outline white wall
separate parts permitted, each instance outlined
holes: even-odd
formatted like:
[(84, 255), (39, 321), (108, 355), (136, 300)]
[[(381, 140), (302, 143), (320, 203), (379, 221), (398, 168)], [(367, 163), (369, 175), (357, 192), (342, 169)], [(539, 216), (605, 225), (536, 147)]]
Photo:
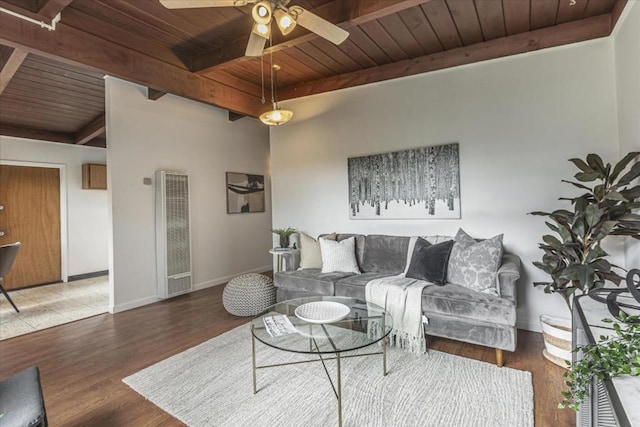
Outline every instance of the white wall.
[[(408, 235), (455, 234), (460, 226), (475, 237), (489, 237), (503, 232), (506, 250), (518, 254), (524, 263), (519, 288), (518, 324), (522, 328), (538, 330), (538, 316), (543, 313), (569, 316), (561, 296), (544, 294), (542, 289), (533, 287), (532, 282), (549, 278), (531, 264), (543, 255), (537, 246), (546, 230), (543, 218), (526, 215), (533, 210), (552, 210), (566, 205), (556, 199), (575, 193), (570, 185), (560, 183), (560, 179), (570, 179), (577, 170), (567, 159), (597, 152), (610, 161), (618, 159), (615, 83), (612, 41), (605, 39), (501, 59), (329, 93), (283, 103), (295, 113), (292, 123), (271, 130), (273, 223), (275, 227), (292, 226), (314, 235), (331, 231)], [(460, 149), (462, 220), (348, 220), (347, 158), (459, 141)], [(617, 261), (622, 257), (621, 244), (611, 248)]]
[(59, 164), (66, 166), (67, 220), (68, 229), (67, 236), (68, 247), (67, 252), (69, 276), (108, 270), (107, 240), (108, 228), (108, 218), (107, 192), (103, 190), (82, 190), (82, 163), (106, 163), (106, 150), (99, 148), (47, 142), (0, 136), (0, 159), (4, 161), (12, 161)]
[[(119, 311), (157, 301), (156, 281), (154, 187), (143, 185), (143, 177), (153, 177), (156, 170), (183, 170), (190, 174), (193, 284), (198, 288), (220, 283), (241, 272), (269, 270), (271, 261), (268, 250), (271, 246), (271, 217), (268, 131), (259, 121), (247, 118), (228, 123), (226, 111), (168, 94), (157, 101), (146, 100), (146, 88), (114, 78), (106, 78), (107, 119), (107, 158), (113, 232), (112, 257), (114, 297), (110, 310)], [(266, 213), (227, 215), (226, 209), (225, 171), (265, 174)]]
[[(628, 2), (623, 15), (617, 25), (614, 37), (615, 60), (617, 92), (618, 129), (621, 156), (632, 151), (640, 151), (640, 6), (635, 2)], [(627, 268), (640, 268), (640, 241), (628, 238), (626, 249), (626, 262)]]

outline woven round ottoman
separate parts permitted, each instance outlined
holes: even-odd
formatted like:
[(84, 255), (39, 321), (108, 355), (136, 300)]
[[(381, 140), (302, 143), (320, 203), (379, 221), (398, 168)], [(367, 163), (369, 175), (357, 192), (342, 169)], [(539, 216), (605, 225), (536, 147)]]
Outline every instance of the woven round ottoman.
[(238, 316), (255, 316), (276, 302), (276, 288), (274, 287), (272, 279), (265, 275), (254, 273), (249, 273), (235, 277), (228, 282), (223, 291), (223, 304), (225, 309), (231, 314)]

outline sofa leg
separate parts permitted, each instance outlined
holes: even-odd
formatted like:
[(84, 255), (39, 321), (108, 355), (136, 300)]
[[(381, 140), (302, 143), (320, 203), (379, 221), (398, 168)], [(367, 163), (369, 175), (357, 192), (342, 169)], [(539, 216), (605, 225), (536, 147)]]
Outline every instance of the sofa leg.
[(498, 367), (503, 367), (503, 350), (501, 349), (497, 349), (496, 347), (496, 363)]

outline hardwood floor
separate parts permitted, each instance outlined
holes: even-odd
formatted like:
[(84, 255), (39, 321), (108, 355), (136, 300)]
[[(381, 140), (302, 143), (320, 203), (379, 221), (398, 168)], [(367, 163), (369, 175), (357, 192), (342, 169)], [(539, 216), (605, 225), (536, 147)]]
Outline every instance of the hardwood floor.
[[(115, 315), (105, 314), (0, 342), (0, 379), (33, 365), (40, 367), (47, 412), (51, 426), (180, 426), (180, 422), (162, 411), (122, 383), (122, 379), (148, 366), (247, 322), (248, 318), (238, 318), (227, 313), (222, 306), (222, 285)], [(527, 370), (533, 373), (535, 400), (535, 423), (536, 427), (575, 426), (574, 411), (556, 409), (562, 382), (562, 369), (546, 361), (541, 354), (543, 344), (541, 334), (519, 330), (517, 353), (504, 352), (505, 365), (510, 368)], [(487, 348), (433, 337), (428, 347), (438, 350), (495, 364), (495, 350)], [(505, 405), (509, 403), (509, 396), (504, 396)]]

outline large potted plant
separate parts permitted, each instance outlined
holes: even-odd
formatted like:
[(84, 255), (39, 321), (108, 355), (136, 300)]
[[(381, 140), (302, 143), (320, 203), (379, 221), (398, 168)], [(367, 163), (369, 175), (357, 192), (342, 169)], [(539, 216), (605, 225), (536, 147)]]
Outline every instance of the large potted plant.
[[(534, 212), (530, 214), (548, 217), (546, 224), (554, 234), (544, 235), (543, 242), (539, 246), (544, 252), (543, 259), (533, 264), (549, 275), (551, 280), (544, 282), (534, 282), (534, 286), (543, 286), (546, 293), (560, 293), (570, 310), (573, 295), (577, 292), (585, 293), (594, 288), (602, 287), (607, 281), (619, 285), (623, 277), (616, 272), (624, 269), (607, 261), (608, 254), (602, 247), (603, 240), (609, 236), (628, 236), (640, 240), (640, 215), (634, 214), (634, 210), (640, 208), (640, 186), (632, 183), (640, 174), (640, 163), (632, 163), (640, 157), (640, 152), (630, 152), (613, 167), (608, 162), (606, 166), (598, 154), (589, 154), (585, 160), (575, 158), (569, 160), (580, 170), (574, 176), (576, 181), (561, 180), (585, 191), (580, 196), (560, 199), (571, 202), (572, 210), (562, 209), (551, 212)], [(541, 315), (541, 321), (545, 343), (545, 357), (563, 367), (565, 360), (570, 360), (571, 321)]]

